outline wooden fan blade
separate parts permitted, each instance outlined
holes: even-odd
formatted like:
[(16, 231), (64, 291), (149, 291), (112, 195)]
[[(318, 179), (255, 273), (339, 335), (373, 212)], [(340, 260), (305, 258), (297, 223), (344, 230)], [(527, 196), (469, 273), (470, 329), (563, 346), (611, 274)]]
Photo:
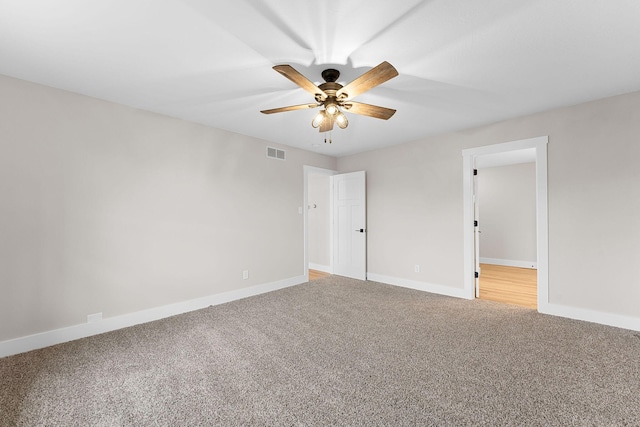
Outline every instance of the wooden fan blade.
[(343, 107), (346, 111), (357, 114), (363, 115), (380, 119), (387, 120), (393, 116), (396, 110), (358, 102), (349, 101), (345, 102)]
[(292, 67), (289, 65), (278, 65), (273, 67), (274, 71), (275, 70), (302, 88), (308, 92), (315, 96), (319, 96), (323, 100), (327, 98), (327, 94), (312, 82)]
[(332, 119), (326, 118), (327, 119), (323, 120), (319, 127), (319, 132), (325, 132), (330, 131), (332, 130), (334, 126), (334, 122)]
[(320, 105), (316, 103), (311, 103), (309, 104), (305, 104), (290, 106), (271, 109), (265, 110), (261, 110), (261, 113), (266, 114), (270, 114), (284, 112), (305, 109), (309, 109), (316, 108)]
[(397, 70), (389, 63), (385, 61), (357, 78), (353, 81), (337, 91), (336, 96), (338, 98), (351, 99), (362, 93), (391, 79), (398, 75)]

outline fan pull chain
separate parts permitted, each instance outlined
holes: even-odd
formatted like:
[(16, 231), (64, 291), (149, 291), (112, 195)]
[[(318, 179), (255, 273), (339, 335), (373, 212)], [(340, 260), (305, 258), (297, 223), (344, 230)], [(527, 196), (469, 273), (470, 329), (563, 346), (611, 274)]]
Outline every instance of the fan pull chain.
[[(329, 132), (329, 144), (333, 143), (332, 142), (332, 134), (333, 133)], [(324, 141), (325, 145), (327, 143), (326, 132), (325, 133)]]

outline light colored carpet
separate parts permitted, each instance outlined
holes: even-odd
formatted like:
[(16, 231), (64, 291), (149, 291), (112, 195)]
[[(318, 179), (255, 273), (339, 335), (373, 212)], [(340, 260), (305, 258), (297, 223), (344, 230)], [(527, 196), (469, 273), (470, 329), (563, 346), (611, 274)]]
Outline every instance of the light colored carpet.
[(636, 332), (543, 315), (528, 309), (479, 300), (467, 301), (379, 284), (331, 276), (314, 282), (162, 320), (11, 357), (0, 359), (0, 425), (5, 426), (113, 426), (267, 425), (271, 426), (362, 425), (490, 425), (591, 426), (640, 425), (640, 335)]

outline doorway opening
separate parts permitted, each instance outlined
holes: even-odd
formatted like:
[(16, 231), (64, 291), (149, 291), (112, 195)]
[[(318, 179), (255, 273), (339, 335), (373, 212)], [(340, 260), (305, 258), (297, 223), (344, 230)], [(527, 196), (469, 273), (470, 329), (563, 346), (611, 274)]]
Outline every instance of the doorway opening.
[(476, 189), (475, 198), (476, 212), (478, 247), (476, 255), (479, 259), (478, 298), (498, 302), (518, 305), (533, 309), (537, 309), (537, 281), (536, 214), (535, 149), (527, 149), (514, 152), (507, 158), (503, 156), (481, 156), (476, 159)]
[[(309, 269), (366, 281), (366, 171), (359, 171), (339, 174), (335, 171), (312, 167), (304, 165), (304, 203), (306, 208), (302, 209), (304, 217), (304, 275), (309, 281)], [(320, 214), (321, 205), (325, 208), (324, 213)], [(318, 197), (316, 201), (310, 199)]]
[[(481, 223), (476, 216), (478, 206), (476, 197), (477, 181), (474, 177), (479, 167), (506, 165), (522, 162), (523, 157), (529, 156), (535, 164), (535, 221), (536, 259), (537, 307), (538, 311), (544, 311), (548, 303), (548, 220), (547, 197), (547, 148), (548, 136), (534, 138), (463, 150), (464, 214), (464, 291), (466, 298), (473, 299), (479, 296), (481, 269), (479, 247)], [(519, 268), (524, 266), (504, 266)]]
[(308, 282), (333, 273), (332, 258), (332, 199), (331, 176), (336, 175), (337, 171), (308, 166), (304, 166), (304, 205), (303, 209), (304, 215), (304, 273)]

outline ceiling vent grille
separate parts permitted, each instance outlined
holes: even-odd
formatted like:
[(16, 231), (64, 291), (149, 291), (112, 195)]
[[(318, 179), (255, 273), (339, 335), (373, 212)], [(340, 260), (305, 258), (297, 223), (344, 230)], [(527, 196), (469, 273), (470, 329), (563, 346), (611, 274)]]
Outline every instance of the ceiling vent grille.
[(267, 157), (279, 160), (285, 160), (286, 154), (287, 153), (283, 150), (278, 149), (271, 147), (267, 147)]

